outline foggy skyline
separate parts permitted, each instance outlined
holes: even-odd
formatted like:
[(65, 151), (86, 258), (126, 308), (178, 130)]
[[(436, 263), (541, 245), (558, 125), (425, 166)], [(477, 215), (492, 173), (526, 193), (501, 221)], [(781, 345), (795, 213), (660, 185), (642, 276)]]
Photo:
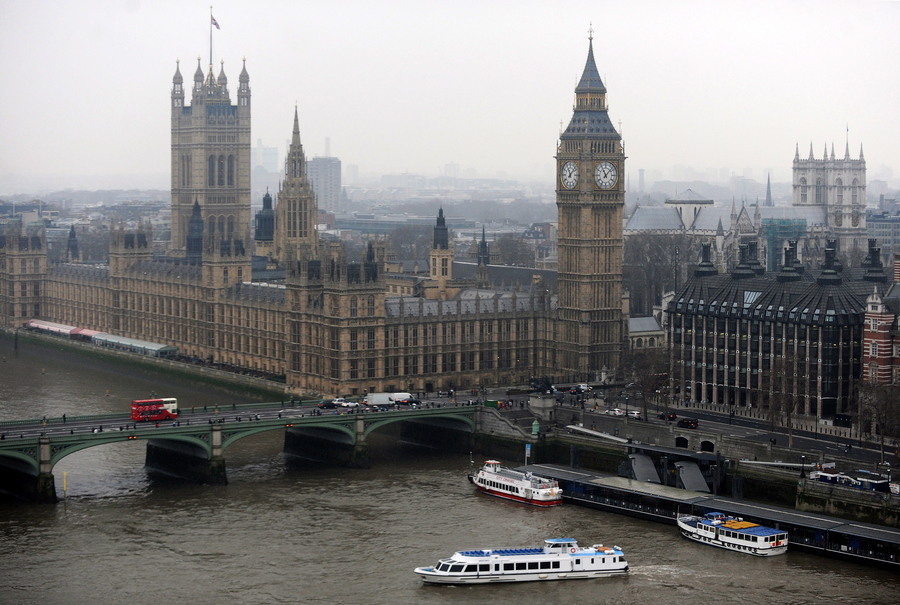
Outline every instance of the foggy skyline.
[[(789, 2), (629, 1), (548, 3), (537, 2), (412, 1), (305, 3), (263, 0), (250, 4), (231, 0), (213, 3), (212, 13), (222, 29), (213, 29), (212, 63), (217, 76), (223, 61), (233, 103), (244, 57), (252, 91), (252, 144), (278, 148), (282, 161), (297, 103), (303, 147), (309, 158), (330, 151), (346, 165), (358, 165), (360, 176), (408, 172), (436, 177), (449, 162), (485, 178), (503, 177), (553, 184), (555, 150), (560, 130), (571, 118), (575, 87), (585, 64), (591, 25), (596, 64), (608, 91), (609, 115), (622, 134), (626, 153), (626, 177), (636, 191), (639, 169), (673, 179), (673, 166), (750, 176), (759, 181), (788, 181), (795, 151), (821, 159), (824, 149), (842, 159), (848, 141), (852, 159), (864, 148), (868, 180), (882, 179), (900, 187), (900, 149), (893, 140), (900, 131), (900, 89), (895, 76), (900, 70), (900, 2)], [(0, 195), (64, 188), (170, 188), (170, 94), (177, 61), (188, 85), (199, 62), (206, 73), (209, 63), (209, 3), (192, 1), (99, 1), (37, 4), (0, 0), (0, 72), (6, 93), (0, 107)]]

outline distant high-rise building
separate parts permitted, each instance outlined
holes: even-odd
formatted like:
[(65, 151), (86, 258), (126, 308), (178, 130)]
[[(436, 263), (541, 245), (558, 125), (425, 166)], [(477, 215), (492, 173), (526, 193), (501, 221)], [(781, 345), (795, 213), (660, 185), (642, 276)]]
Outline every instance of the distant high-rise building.
[(340, 210), (342, 185), (341, 184), (341, 162), (339, 158), (333, 157), (314, 157), (307, 162), (308, 175), (316, 195), (317, 203), (319, 208), (333, 212)]
[(254, 167), (263, 167), (267, 172), (274, 173), (279, 172), (279, 155), (277, 147), (270, 147), (264, 146), (262, 140), (258, 138), (257, 145), (253, 150)]
[(359, 180), (359, 166), (355, 164), (349, 164), (344, 166), (345, 176), (344, 180), (347, 184), (352, 185), (356, 185)]

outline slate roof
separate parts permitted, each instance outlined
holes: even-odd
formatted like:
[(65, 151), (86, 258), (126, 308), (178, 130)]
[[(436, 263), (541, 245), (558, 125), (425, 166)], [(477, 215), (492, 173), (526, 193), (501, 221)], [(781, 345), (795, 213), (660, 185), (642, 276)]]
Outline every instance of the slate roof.
[(637, 333), (646, 332), (657, 332), (663, 330), (658, 321), (655, 317), (638, 317), (634, 318), (629, 318), (629, 334), (633, 335)]
[(684, 226), (676, 208), (672, 207), (648, 206), (638, 206), (626, 225), (625, 230), (630, 231), (673, 230), (683, 230)]

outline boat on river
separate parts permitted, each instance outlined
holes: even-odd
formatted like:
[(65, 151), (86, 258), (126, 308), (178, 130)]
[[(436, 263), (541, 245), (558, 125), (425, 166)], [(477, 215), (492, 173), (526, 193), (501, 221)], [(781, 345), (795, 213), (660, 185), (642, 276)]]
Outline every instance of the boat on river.
[(441, 584), (465, 584), (580, 579), (587, 579), (628, 573), (628, 565), (624, 554), (618, 546), (608, 547), (598, 544), (587, 547), (579, 547), (576, 540), (571, 538), (553, 538), (544, 540), (544, 547), (465, 550), (456, 552), (451, 557), (442, 559), (433, 567), (419, 567), (414, 570), (426, 583)]
[(772, 556), (786, 553), (788, 546), (788, 534), (781, 530), (763, 526), (735, 517), (728, 516), (720, 512), (710, 512), (703, 516), (678, 516), (677, 523), (683, 536), (694, 541), (714, 546), (757, 556)]
[(521, 472), (502, 466), (498, 460), (488, 460), (478, 472), (469, 474), (469, 480), (482, 492), (493, 496), (543, 507), (547, 507), (562, 504), (562, 491), (556, 480), (537, 476), (530, 472)]

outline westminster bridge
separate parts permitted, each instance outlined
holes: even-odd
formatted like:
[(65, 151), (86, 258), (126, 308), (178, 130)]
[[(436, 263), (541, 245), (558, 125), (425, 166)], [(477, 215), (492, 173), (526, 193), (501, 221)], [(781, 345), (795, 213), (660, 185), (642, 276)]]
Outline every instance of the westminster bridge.
[(419, 409), (407, 408), (372, 410), (363, 407), (340, 413), (291, 402), (194, 407), (182, 407), (177, 421), (136, 422), (119, 414), (57, 417), (0, 422), (0, 490), (37, 502), (57, 502), (53, 468), (64, 457), (87, 448), (125, 441), (146, 441), (146, 466), (196, 482), (218, 485), (228, 484), (224, 451), (242, 438), (270, 431), (283, 431), (285, 436), (284, 452), (364, 467), (368, 466), (367, 435), (395, 423), (416, 433), (430, 443), (437, 444), (449, 434), (470, 434), (478, 430), (480, 405), (449, 405)]

